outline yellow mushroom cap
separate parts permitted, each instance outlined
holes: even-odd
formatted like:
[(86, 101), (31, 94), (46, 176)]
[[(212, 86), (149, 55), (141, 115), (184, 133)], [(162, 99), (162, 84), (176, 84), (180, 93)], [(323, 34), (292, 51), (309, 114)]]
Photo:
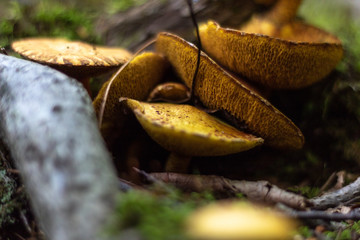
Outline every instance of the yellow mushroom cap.
[[(304, 138), (301, 132), (294, 123), (252, 89), (244, 81), (229, 74), (204, 53), (202, 53), (199, 71), (196, 81), (195, 94), (204, 105), (211, 109), (220, 109), (225, 110), (239, 120), (244, 122), (251, 131), (265, 140), (265, 144), (275, 147), (281, 148), (296, 149), (302, 148), (304, 142)], [(188, 87), (191, 87), (197, 59), (197, 49), (193, 44), (189, 43), (177, 36), (169, 33), (160, 33), (157, 38), (156, 47), (157, 51), (165, 55), (177, 73)]]
[[(103, 115), (103, 122), (101, 129), (103, 136), (107, 141), (115, 137), (117, 130), (117, 126), (121, 126), (124, 119), (123, 113), (120, 106), (119, 98), (126, 97), (141, 100), (145, 100), (153, 88), (162, 80), (169, 65), (165, 58), (159, 54), (151, 52), (145, 52), (135, 57), (120, 71), (114, 74), (111, 79), (114, 79), (110, 88)], [(93, 103), (94, 108), (97, 114), (99, 114), (104, 98), (105, 93), (109, 83), (112, 80), (109, 80), (105, 83), (104, 83)]]
[(132, 109), (141, 125), (152, 138), (167, 150), (186, 156), (213, 156), (231, 154), (247, 150), (256, 146), (262, 143), (263, 139), (242, 132), (198, 109), (189, 105), (182, 105), (166, 103), (147, 103), (129, 99), (124, 100), (125, 103)]
[[(216, 22), (211, 21), (200, 26), (200, 34), (203, 47), (208, 54), (218, 62), (227, 68), (265, 86), (276, 89), (294, 89), (304, 87), (322, 79), (332, 71), (341, 59), (343, 54), (343, 49), (340, 40), (333, 36), (321, 30), (298, 21), (293, 21), (284, 25), (274, 37), (258, 34), (245, 32), (226, 28), (221, 28)], [(274, 33), (278, 30), (272, 23), (264, 21), (258, 24), (254, 24), (258, 29), (251, 27), (252, 32), (263, 33)]]
[(73, 77), (88, 77), (122, 65), (131, 58), (132, 54), (127, 50), (120, 48), (115, 48), (93, 45), (78, 41), (71, 41), (60, 38), (28, 38), (12, 42), (12, 46), (13, 50), (26, 58), (55, 68)]
[(275, 240), (288, 239), (292, 239), (296, 226), (294, 221), (276, 212), (244, 202), (234, 202), (232, 203), (223, 203), (211, 204), (199, 209), (189, 216), (186, 224), (187, 228), (187, 232), (191, 239), (202, 240), (267, 240), (271, 239)]

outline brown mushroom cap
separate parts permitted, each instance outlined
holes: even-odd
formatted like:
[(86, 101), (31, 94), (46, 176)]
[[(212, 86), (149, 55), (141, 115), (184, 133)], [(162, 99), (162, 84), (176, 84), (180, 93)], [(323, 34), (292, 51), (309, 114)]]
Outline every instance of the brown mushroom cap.
[(265, 86), (276, 89), (293, 89), (307, 86), (323, 78), (330, 73), (342, 58), (343, 50), (340, 40), (333, 36), (321, 30), (303, 23), (294, 21), (287, 24), (277, 31), (271, 29), (272, 25), (266, 27), (266, 22), (258, 26), (269, 29), (275, 33), (275, 37), (239, 31), (234, 29), (222, 28), (215, 22), (210, 21), (206, 24), (203, 24), (200, 28), (200, 33), (202, 45), (206, 52), (218, 62), (229, 69)]
[(132, 54), (126, 50), (121, 48), (114, 48), (92, 45), (78, 41), (71, 41), (59, 38), (27, 38), (12, 43), (13, 50), (25, 58), (50, 66), (59, 70), (72, 77), (79, 78), (85, 78), (100, 74), (115, 68), (123, 64), (131, 58)]
[(151, 102), (154, 101), (162, 101), (174, 103), (184, 103), (184, 102), (189, 100), (190, 98), (190, 92), (189, 90), (184, 84), (176, 82), (166, 82), (158, 85), (152, 90), (148, 97), (147, 101)]
[[(195, 94), (204, 105), (211, 109), (222, 109), (227, 111), (236, 118), (244, 122), (253, 133), (265, 139), (265, 144), (281, 148), (300, 149), (304, 143), (304, 138), (301, 132), (294, 123), (273, 106), (265, 99), (249, 88), (243, 80), (234, 77), (228, 73), (212, 60), (204, 53), (202, 53), (198, 75), (196, 81)], [(157, 38), (156, 49), (165, 55), (178, 74), (188, 87), (191, 87), (197, 59), (197, 49), (194, 45), (175, 35), (168, 33), (160, 33)]]

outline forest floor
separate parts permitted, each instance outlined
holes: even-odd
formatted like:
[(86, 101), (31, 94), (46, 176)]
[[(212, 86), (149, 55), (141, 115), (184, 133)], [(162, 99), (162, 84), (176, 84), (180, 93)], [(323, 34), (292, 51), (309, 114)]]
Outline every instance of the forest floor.
[[(212, 175), (223, 177), (230, 180), (267, 181), (291, 192), (310, 198), (333, 189), (338, 189), (356, 180), (360, 175), (360, 36), (359, 1), (346, 1), (353, 5), (346, 4), (342, 1), (305, 0), (298, 13), (299, 17), (338, 36), (343, 43), (345, 53), (342, 61), (331, 74), (320, 82), (300, 90), (288, 91), (272, 91), (268, 100), (295, 123), (302, 131), (306, 139), (304, 147), (297, 151), (285, 151), (275, 150), (268, 147), (261, 147), (245, 152), (223, 157), (193, 157), (189, 170), (191, 174)], [(104, 5), (95, 0), (81, 1), (62, 1), (45, 0), (39, 1), (5, 1), (0, 11), (0, 44), (11, 54), (15, 55), (10, 48), (11, 41), (25, 37), (42, 36), (64, 37), (71, 39), (78, 39), (95, 44), (112, 44), (120, 42), (127, 43), (134, 41), (131, 35), (125, 40), (120, 36), (103, 32), (98, 27), (104, 28), (104, 24), (108, 24), (111, 32), (111, 22), (117, 22), (119, 12), (123, 14), (142, 5), (145, 1), (136, 0), (120, 1), (109, 1)], [(129, 180), (136, 175), (134, 182), (147, 190), (147, 194), (133, 190), (122, 196), (117, 211), (122, 214), (115, 214), (115, 222), (108, 232), (122, 231), (124, 239), (186, 239), (182, 226), (184, 221), (195, 208), (229, 198), (223, 194), (217, 195), (208, 191), (197, 193), (185, 193), (175, 188), (160, 184), (150, 187), (138, 183), (144, 177), (148, 181), (149, 176), (145, 173), (139, 177), (138, 173), (123, 173), (119, 170), (119, 175)], [(0, 239), (43, 239), (43, 235), (35, 220), (18, 171), (11, 161), (6, 148), (1, 145), (0, 165)], [(351, 220), (338, 222), (325, 220), (313, 221), (301, 221), (294, 239), (352, 239), (360, 236), (360, 222)], [(142, 141), (147, 143), (147, 148), (153, 150), (148, 154), (138, 156), (141, 169), (147, 172), (162, 171), (168, 152), (156, 145), (142, 130), (135, 130), (136, 134), (143, 135)], [(93, 80), (92, 85), (95, 93), (108, 76)], [(348, 207), (356, 209), (359, 202), (355, 201)], [(235, 199), (246, 199), (243, 194), (236, 194)], [(130, 144), (124, 144), (124, 148), (131, 148)], [(343, 206), (334, 211), (342, 211)], [(149, 164), (150, 155), (152, 160)]]

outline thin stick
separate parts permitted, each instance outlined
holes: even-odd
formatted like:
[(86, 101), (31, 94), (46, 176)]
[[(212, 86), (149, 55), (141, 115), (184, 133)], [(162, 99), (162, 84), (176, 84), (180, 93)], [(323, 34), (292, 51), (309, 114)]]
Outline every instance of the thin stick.
[(333, 172), (327, 180), (320, 189), (320, 193), (324, 192), (331, 184), (335, 178), (336, 176), (336, 172)]
[(26, 240), (26, 239), (22, 237), (22, 236), (17, 233), (14, 233), (15, 236), (22, 240)]
[(99, 128), (101, 128), (103, 119), (104, 111), (105, 111), (106, 103), (110, 89), (110, 88), (112, 84), (116, 78), (123, 70), (138, 54), (151, 45), (156, 42), (156, 38), (153, 38), (141, 46), (139, 50), (123, 65), (119, 68), (119, 69), (111, 78), (106, 88), (101, 105), (98, 117), (98, 124)]
[(198, 25), (193, 8), (192, 0), (185, 0), (187, 4), (189, 7), (190, 15), (196, 30), (196, 32), (198, 43), (198, 52), (196, 68), (193, 76), (192, 85), (190, 91), (191, 91), (190, 98), (190, 102), (194, 103), (195, 97), (195, 92), (194, 94), (195, 89), (196, 79), (198, 72), (200, 64), (201, 56), (201, 50), (202, 48), (201, 41), (199, 33), (199, 29)]
[(360, 220), (360, 213), (358, 212), (351, 212), (346, 214), (338, 213), (330, 213), (323, 211), (294, 211), (289, 215), (291, 216), (300, 219), (319, 219), (332, 221), (336, 221), (355, 220)]
[(10, 168), (6, 170), (8, 172), (14, 174), (20, 174), (20, 171), (17, 169), (10, 169)]
[(20, 217), (22, 220), (26, 229), (29, 234), (32, 234), (33, 232), (25, 215), (23, 211), (20, 211)]

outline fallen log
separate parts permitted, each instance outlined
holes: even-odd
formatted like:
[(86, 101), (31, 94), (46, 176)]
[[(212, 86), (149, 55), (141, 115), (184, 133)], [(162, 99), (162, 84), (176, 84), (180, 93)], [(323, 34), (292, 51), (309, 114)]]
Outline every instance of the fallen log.
[(95, 239), (104, 239), (101, 233), (110, 213), (113, 209), (118, 181), (111, 163), (111, 159), (98, 130), (95, 114), (93, 110), (91, 101), (87, 93), (78, 82), (50, 68), (28, 61), (0, 54), (0, 136), (7, 146), (20, 173), (39, 223), (47, 238), (56, 240)]
[[(95, 31), (98, 35), (103, 36), (106, 45), (121, 46), (134, 51), (136, 50), (146, 42), (156, 36), (161, 31), (168, 31), (181, 36), (190, 41), (195, 41), (194, 26), (191, 19), (186, 1), (182, 0), (148, 0), (143, 4), (115, 14), (104, 14), (99, 17), (96, 24)], [(196, 18), (199, 23), (211, 19), (216, 21), (220, 24), (228, 27), (232, 26), (237, 28), (256, 11), (263, 9), (253, 1), (243, 0), (198, 0), (193, 2)]]

